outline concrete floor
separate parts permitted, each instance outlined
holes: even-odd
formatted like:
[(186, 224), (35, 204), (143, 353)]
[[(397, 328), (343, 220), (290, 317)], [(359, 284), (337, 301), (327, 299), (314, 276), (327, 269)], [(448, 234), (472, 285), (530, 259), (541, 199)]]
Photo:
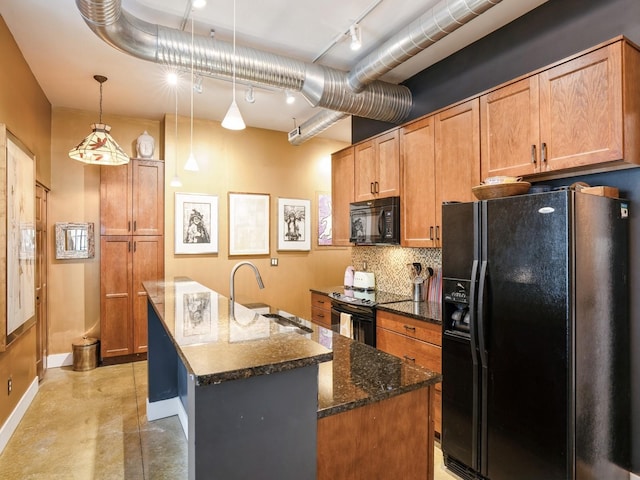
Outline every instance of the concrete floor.
[[(7, 480), (131, 479), (152, 480), (179, 480), (187, 478), (187, 444), (177, 416), (150, 422), (146, 418), (147, 372), (146, 361), (97, 368), (86, 372), (75, 372), (69, 367), (49, 369), (33, 402), (0, 457), (0, 479)], [(435, 447), (435, 480), (450, 480), (458, 478), (443, 470), (441, 450)]]

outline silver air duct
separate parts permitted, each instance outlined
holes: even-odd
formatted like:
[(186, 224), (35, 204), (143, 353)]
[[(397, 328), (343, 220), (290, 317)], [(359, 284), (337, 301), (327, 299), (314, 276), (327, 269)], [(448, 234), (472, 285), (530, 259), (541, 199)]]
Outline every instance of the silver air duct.
[[(236, 78), (254, 84), (301, 92), (311, 105), (378, 120), (396, 123), (401, 122), (408, 115), (412, 103), (410, 90), (403, 86), (380, 82), (373, 82), (361, 92), (354, 92), (347, 85), (347, 73), (250, 48), (236, 46)], [(107, 43), (124, 52), (145, 60), (186, 69), (191, 67), (191, 34), (180, 30), (151, 24), (135, 17), (121, 9), (121, 0), (76, 0), (79, 11), (90, 28)], [(233, 44), (207, 37), (198, 36), (194, 39), (193, 58), (195, 72), (231, 80), (233, 72)]]
[[(311, 105), (331, 110), (321, 112), (299, 126), (289, 137), (291, 143), (297, 145), (320, 133), (348, 114), (393, 123), (400, 123), (408, 116), (412, 105), (411, 93), (407, 87), (376, 80), (381, 76), (502, 0), (441, 0), (438, 4), (365, 58), (349, 73), (245, 47), (236, 47), (236, 78), (257, 85), (299, 91)], [(121, 0), (76, 0), (76, 4), (87, 25), (107, 43), (124, 52), (145, 60), (185, 69), (192, 68), (191, 34), (180, 30), (151, 24), (133, 16), (121, 9)], [(233, 44), (197, 35), (194, 39), (193, 66), (195, 72), (230, 80), (233, 73)]]
[[(503, 0), (442, 0), (414, 21), (360, 61), (351, 71), (348, 75), (348, 85), (355, 92), (361, 91), (371, 82), (379, 78), (442, 38), (502, 1)], [(291, 143), (298, 145), (327, 129), (341, 118), (320, 112), (298, 126), (298, 134)]]

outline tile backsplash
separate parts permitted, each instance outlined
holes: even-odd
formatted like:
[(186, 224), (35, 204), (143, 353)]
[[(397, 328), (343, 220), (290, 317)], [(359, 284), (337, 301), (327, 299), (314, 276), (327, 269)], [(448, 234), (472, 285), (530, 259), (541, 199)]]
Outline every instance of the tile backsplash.
[(405, 248), (397, 246), (353, 246), (351, 253), (351, 261), (356, 270), (366, 270), (374, 273), (378, 290), (404, 295), (412, 295), (412, 287), (409, 263), (420, 262), (424, 268), (431, 267), (435, 270), (441, 268), (441, 249), (435, 248)]

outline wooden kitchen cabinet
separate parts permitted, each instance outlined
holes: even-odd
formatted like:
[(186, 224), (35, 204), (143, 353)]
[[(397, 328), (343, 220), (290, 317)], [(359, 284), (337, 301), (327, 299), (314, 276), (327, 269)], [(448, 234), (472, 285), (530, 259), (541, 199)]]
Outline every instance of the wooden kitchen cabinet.
[(482, 178), (497, 175), (521, 176), (579, 169), (596, 166), (615, 167), (626, 162), (639, 163), (640, 141), (634, 119), (640, 112), (640, 95), (637, 91), (637, 85), (640, 80), (640, 54), (636, 48), (620, 39), (587, 53), (574, 57), (529, 77), (510, 84), (481, 96)]
[(128, 164), (117, 166), (101, 166), (101, 175), (100, 216), (101, 220), (100, 235), (164, 235), (164, 162), (155, 160), (132, 159)]
[(311, 295), (311, 301), (312, 321), (317, 324), (331, 330), (331, 303), (328, 295), (312, 292)]
[(164, 275), (164, 248), (162, 236), (101, 236), (101, 263), (110, 267), (101, 269), (101, 355), (105, 358), (145, 353), (147, 349), (147, 295), (142, 286), (143, 281), (161, 279)]
[(395, 129), (354, 146), (355, 186), (355, 201), (364, 201), (376, 198), (382, 198), (400, 195), (399, 129)]
[(101, 166), (101, 225), (100, 288), (101, 296), (100, 305), (101, 355), (104, 363), (112, 363), (146, 358), (147, 344), (147, 296), (142, 286), (143, 281), (161, 280), (164, 276), (164, 162), (156, 160), (131, 159), (130, 164), (113, 167)]
[(437, 224), (437, 216), (436, 211), (440, 206), (436, 205), (435, 190), (435, 147), (434, 116), (429, 116), (405, 126), (400, 131), (401, 184), (402, 194), (400, 222), (401, 220), (401, 246), (406, 247), (436, 247), (435, 229)]
[(337, 246), (350, 246), (351, 244), (349, 240), (351, 231), (349, 206), (354, 200), (354, 151), (353, 147), (348, 147), (332, 154), (332, 245)]
[[(400, 358), (408, 362), (415, 363), (438, 373), (442, 373), (442, 365), (441, 338), (442, 332), (441, 325), (423, 321), (381, 310), (377, 310), (376, 319), (377, 325), (376, 332), (377, 338), (376, 342), (377, 348)], [(435, 386), (434, 409), (435, 431), (441, 433), (441, 383)]]
[(477, 98), (444, 110), (432, 116), (422, 118), (403, 127), (400, 132), (401, 170), (402, 175), (401, 228), (401, 245), (407, 247), (440, 247), (441, 206), (443, 202), (450, 201), (464, 202), (474, 200), (471, 188), (480, 183), (479, 102)]

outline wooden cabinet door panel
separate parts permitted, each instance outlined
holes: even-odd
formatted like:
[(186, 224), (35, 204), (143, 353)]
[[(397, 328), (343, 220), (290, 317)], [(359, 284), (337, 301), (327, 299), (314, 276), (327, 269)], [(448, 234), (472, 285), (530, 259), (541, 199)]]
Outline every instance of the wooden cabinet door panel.
[(332, 154), (332, 223), (331, 227), (332, 233), (332, 245), (337, 246), (349, 246), (350, 230), (349, 204), (354, 201), (354, 151), (353, 146)]
[(442, 330), (441, 325), (414, 319), (410, 317), (395, 314), (383, 311), (378, 311), (376, 318), (377, 326), (387, 329), (408, 337), (413, 338), (439, 346), (441, 346), (441, 340)]
[(365, 201), (374, 198), (374, 184), (377, 174), (377, 159), (374, 139), (370, 141), (354, 146), (354, 195), (355, 201)]
[(164, 231), (164, 163), (159, 161), (143, 160), (133, 160), (132, 198), (133, 203), (132, 210), (133, 227), (132, 234), (137, 235), (162, 235)]
[(539, 141), (539, 100), (538, 77), (532, 76), (484, 95), (480, 97), (481, 127), (481, 179), (497, 175), (520, 176), (534, 173), (538, 169), (540, 156)]
[(435, 178), (434, 121), (433, 117), (427, 117), (404, 127), (400, 132), (401, 184), (402, 197), (401, 206), (401, 245), (407, 247), (435, 247), (436, 206), (435, 201)]
[(381, 328), (377, 328), (376, 332), (377, 336), (376, 342), (379, 349), (396, 356), (409, 362), (418, 364), (436, 372), (442, 372), (441, 352), (441, 348), (432, 344), (409, 338), (394, 332)]
[(622, 44), (617, 42), (540, 73), (540, 121), (541, 141), (546, 147), (546, 169), (551, 170), (563, 169), (623, 159), (622, 112)]
[(102, 236), (101, 241), (101, 255), (103, 264), (109, 266), (101, 269), (100, 279), (101, 289), (101, 351), (102, 357), (125, 355), (132, 353), (131, 336), (131, 326), (132, 296), (131, 292), (132, 248), (130, 236)]
[(100, 186), (101, 190), (100, 197), (100, 235), (126, 235), (131, 234), (132, 224), (131, 212), (132, 210), (132, 192), (131, 188), (132, 182), (132, 168), (131, 163), (117, 166), (101, 166), (100, 173), (101, 177)]
[(399, 132), (397, 128), (390, 132), (377, 138), (376, 143), (377, 157), (378, 163), (376, 176), (374, 180), (376, 182), (374, 187), (376, 192), (376, 197), (385, 197), (398, 196), (400, 193), (400, 174), (399, 151)]
[(133, 268), (132, 272), (133, 292), (133, 353), (147, 352), (147, 294), (142, 284), (146, 281), (160, 280), (164, 278), (164, 248), (162, 236), (133, 236)]
[[(435, 117), (435, 152), (437, 177), (436, 182), (436, 205), (437, 225), (441, 225), (441, 202), (451, 201), (464, 202), (476, 200), (472, 192), (472, 187), (480, 183), (479, 99), (477, 98), (438, 113)], [(441, 237), (436, 232), (436, 241)]]

